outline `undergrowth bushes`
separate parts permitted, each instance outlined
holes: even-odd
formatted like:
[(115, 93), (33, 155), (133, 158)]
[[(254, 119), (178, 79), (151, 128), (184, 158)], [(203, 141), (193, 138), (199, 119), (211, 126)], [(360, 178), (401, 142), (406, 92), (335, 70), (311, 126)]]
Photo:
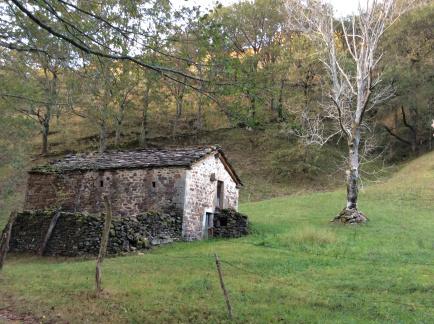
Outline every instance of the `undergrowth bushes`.
[(311, 180), (315, 179), (318, 175), (336, 171), (337, 167), (337, 161), (339, 161), (339, 148), (335, 146), (322, 146), (314, 145), (306, 146), (299, 142), (284, 149), (273, 152), (271, 156), (272, 164), (275, 175), (287, 178), (294, 177), (303, 178)]

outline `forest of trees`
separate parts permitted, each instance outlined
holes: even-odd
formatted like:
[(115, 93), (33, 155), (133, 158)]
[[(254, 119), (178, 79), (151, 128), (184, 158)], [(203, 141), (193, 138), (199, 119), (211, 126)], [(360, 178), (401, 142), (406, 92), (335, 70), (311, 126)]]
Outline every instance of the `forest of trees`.
[[(219, 5), (205, 13), (200, 7), (174, 9), (168, 0), (119, 1), (111, 0), (100, 3), (89, 1), (10, 1), (0, 3), (0, 124), (14, 127), (0, 127), (2, 151), (12, 153), (1, 156), (0, 164), (12, 163), (38, 131), (41, 155), (50, 154), (50, 138), (54, 121), (65, 132), (75, 126), (97, 136), (97, 147), (100, 152), (121, 145), (124, 134), (134, 134), (140, 146), (146, 146), (148, 138), (157, 135), (173, 136), (225, 127), (265, 128), (271, 125), (278, 127), (286, 136), (296, 138), (300, 146), (333, 144), (346, 136), (351, 150), (355, 147), (367, 154), (385, 152), (389, 160), (400, 160), (432, 149), (431, 121), (434, 117), (433, 96), (433, 38), (434, 6), (426, 1), (417, 2), (397, 14), (385, 4), (399, 5), (402, 1), (386, 1), (375, 4), (365, 16), (341, 20), (334, 19), (329, 7), (313, 0), (307, 9), (301, 1), (277, 0), (242, 1), (226, 7)], [(373, 42), (371, 62), (365, 66), (360, 63), (363, 48), (368, 40)], [(363, 110), (361, 114), (353, 110), (353, 105)], [(367, 89), (362, 90), (366, 77), (368, 81)], [(382, 90), (375, 87), (381, 78)], [(329, 17), (331, 29), (325, 30)], [(360, 100), (361, 94), (366, 96), (364, 104)], [(326, 47), (319, 46), (321, 38)], [(363, 41), (355, 36), (358, 32)]]
[[(329, 88), (327, 73), (320, 61), (322, 55), (311, 39), (300, 29), (294, 27), (288, 6), (295, 7), (290, 2), (282, 0), (243, 1), (228, 7), (219, 6), (206, 13), (195, 7), (174, 11), (166, 1), (145, 1), (125, 2), (113, 0), (101, 5), (83, 2), (79, 8), (66, 1), (41, 1), (34, 13), (43, 23), (49, 21), (53, 30), (58, 30), (85, 47), (80, 48), (43, 30), (14, 5), (8, 2), (0, 7), (3, 24), (0, 31), (1, 59), (0, 71), (2, 118), (20, 115), (35, 121), (41, 132), (41, 154), (48, 154), (50, 128), (54, 118), (66, 121), (73, 115), (86, 120), (85, 124), (99, 134), (99, 150), (105, 151), (109, 134), (114, 134), (114, 145), (118, 145), (128, 122), (139, 127), (138, 137), (141, 144), (145, 146), (150, 124), (159, 123), (172, 134), (227, 126), (255, 128), (274, 123), (302, 138), (318, 122), (324, 93)], [(383, 83), (391, 85), (396, 90), (391, 101), (369, 113), (375, 120), (375, 130), (384, 141), (394, 140), (394, 148), (416, 154), (432, 147), (429, 121), (433, 118), (432, 69), (432, 55), (433, 5), (427, 5), (409, 11), (386, 34), (380, 50), (385, 53), (377, 69), (384, 70)], [(336, 35), (342, 45), (345, 39), (337, 21)], [(347, 55), (345, 46), (339, 46), (337, 55)], [(103, 54), (95, 57), (87, 48)], [(133, 59), (112, 59), (122, 55)], [(136, 64), (135, 60), (145, 64)]]

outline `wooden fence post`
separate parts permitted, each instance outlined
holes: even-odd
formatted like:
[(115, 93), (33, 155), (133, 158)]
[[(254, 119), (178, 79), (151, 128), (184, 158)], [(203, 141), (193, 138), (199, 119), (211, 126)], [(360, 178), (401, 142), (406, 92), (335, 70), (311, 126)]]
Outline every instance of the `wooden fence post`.
[(111, 203), (107, 196), (104, 196), (104, 200), (106, 211), (105, 220), (102, 234), (100, 244), (100, 248), (97, 260), (96, 267), (95, 282), (96, 280), (96, 292), (97, 296), (102, 291), (101, 282), (102, 274), (101, 269), (101, 265), (104, 259), (106, 252), (109, 237), (110, 229), (112, 218), (112, 208)]
[(215, 258), (215, 261), (219, 277), (221, 289), (222, 289), (224, 297), (226, 303), (228, 316), (229, 320), (232, 320), (232, 308), (230, 303), (228, 291), (227, 291), (224, 283), (223, 276), (221, 269), (221, 264), (218, 256), (215, 252), (214, 254)]
[(10, 215), (9, 219), (7, 224), (2, 232), (1, 238), (0, 241), (0, 270), (2, 269), (6, 256), (6, 255), (9, 250), (9, 243), (11, 235), (13, 225), (15, 221), (17, 215), (17, 211), (14, 210)]
[(40, 256), (43, 256), (46, 246), (49, 240), (56, 225), (61, 213), (61, 209), (57, 209), (53, 217), (52, 218), (50, 223), (46, 234), (38, 252), (39, 257)]

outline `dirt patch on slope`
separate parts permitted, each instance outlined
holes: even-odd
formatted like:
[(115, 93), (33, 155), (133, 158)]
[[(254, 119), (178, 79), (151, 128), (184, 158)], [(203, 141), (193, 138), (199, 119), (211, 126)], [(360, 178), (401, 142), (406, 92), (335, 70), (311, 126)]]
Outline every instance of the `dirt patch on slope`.
[(41, 321), (37, 319), (37, 318), (33, 316), (28, 314), (24, 315), (15, 313), (14, 311), (8, 308), (2, 308), (4, 309), (0, 309), (0, 323), (6, 323), (10, 324), (13, 323), (32, 324), (41, 323)]

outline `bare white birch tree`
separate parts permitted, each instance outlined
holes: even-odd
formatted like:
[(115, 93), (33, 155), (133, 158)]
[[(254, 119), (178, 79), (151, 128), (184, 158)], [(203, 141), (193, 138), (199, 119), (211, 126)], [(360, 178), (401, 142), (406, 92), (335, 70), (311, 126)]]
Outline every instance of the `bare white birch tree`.
[(305, 32), (319, 47), (322, 54), (322, 61), (327, 71), (330, 82), (327, 98), (322, 104), (324, 120), (331, 120), (335, 122), (336, 129), (330, 129), (330, 134), (326, 134), (324, 125), (317, 123), (318, 128), (312, 132), (316, 142), (323, 142), (329, 140), (336, 131), (346, 138), (348, 151), (346, 178), (347, 190), (347, 198), (346, 207), (335, 217), (334, 221), (346, 223), (361, 223), (366, 221), (367, 217), (358, 210), (358, 203), (360, 168), (360, 149), (363, 132), (367, 126), (366, 113), (393, 96), (393, 87), (381, 85), (381, 72), (378, 66), (382, 56), (378, 49), (381, 38), (384, 33), (399, 17), (402, 11), (395, 0), (367, 0), (363, 7), (360, 3), (358, 12), (349, 18), (338, 21), (334, 18), (332, 7), (322, 0), (288, 0), (288, 7), (291, 22), (298, 29)]

